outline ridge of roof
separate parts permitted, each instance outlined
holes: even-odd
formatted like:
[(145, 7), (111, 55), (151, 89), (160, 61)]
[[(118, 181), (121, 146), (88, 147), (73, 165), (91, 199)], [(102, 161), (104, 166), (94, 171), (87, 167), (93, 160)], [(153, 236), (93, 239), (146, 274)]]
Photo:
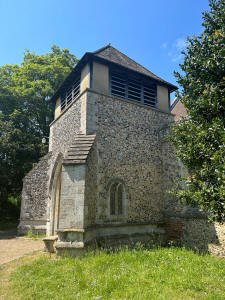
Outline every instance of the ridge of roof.
[(59, 94), (69, 81), (72, 80), (76, 73), (76, 71), (80, 69), (84, 63), (86, 63), (91, 57), (101, 59), (105, 61), (119, 65), (125, 68), (146, 76), (151, 78), (168, 86), (172, 92), (178, 88), (176, 86), (164, 80), (153, 73), (126, 55), (115, 48), (109, 43), (109, 44), (95, 51), (91, 52), (86, 52), (75, 66), (70, 73), (56, 91), (54, 95), (52, 96), (51, 101), (53, 101), (57, 98)]
[(129, 57), (128, 56), (109, 44), (93, 52), (89, 52), (95, 56), (102, 58), (110, 62), (116, 63), (122, 66), (132, 70), (139, 73), (143, 74), (156, 80), (171, 86), (175, 88), (177, 88), (177, 87), (161, 78), (134, 60)]
[(97, 50), (92, 52), (87, 52), (89, 53), (96, 54), (103, 51), (107, 48), (111, 46), (110, 42), (108, 45), (107, 43), (107, 45), (102, 47)]

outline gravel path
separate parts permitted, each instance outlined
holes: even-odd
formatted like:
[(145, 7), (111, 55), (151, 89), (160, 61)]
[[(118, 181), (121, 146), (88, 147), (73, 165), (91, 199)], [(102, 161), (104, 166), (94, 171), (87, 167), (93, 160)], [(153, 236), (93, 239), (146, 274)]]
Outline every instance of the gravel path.
[(11, 230), (9, 231), (0, 231), (0, 265), (21, 257), (25, 255), (34, 251), (41, 250), (43, 250), (44, 246), (43, 241), (41, 240), (36, 240), (28, 239), (20, 237), (16, 237), (16, 232), (15, 230)]

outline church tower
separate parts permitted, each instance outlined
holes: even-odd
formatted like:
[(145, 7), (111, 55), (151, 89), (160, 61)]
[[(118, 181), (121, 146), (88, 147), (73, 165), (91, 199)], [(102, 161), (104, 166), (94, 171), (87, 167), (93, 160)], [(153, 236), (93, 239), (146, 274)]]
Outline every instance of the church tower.
[(165, 239), (165, 231), (162, 227), (164, 220), (164, 211), (166, 200), (164, 182), (167, 175), (165, 171), (166, 166), (162, 157), (162, 132), (173, 120), (173, 116), (170, 112), (170, 93), (176, 90), (175, 86), (157, 76), (110, 45), (93, 52), (87, 52), (81, 59), (74, 69), (56, 92), (52, 99), (55, 104), (55, 118), (50, 125), (49, 152), (27, 175), (24, 180), (23, 196), (19, 229), (21, 233), (31, 227), (35, 231), (44, 232), (49, 236), (58, 235), (56, 246), (58, 254), (68, 252), (76, 256), (89, 244), (106, 242), (110, 244), (126, 243), (140, 241), (147, 242), (156, 239), (163, 243)]

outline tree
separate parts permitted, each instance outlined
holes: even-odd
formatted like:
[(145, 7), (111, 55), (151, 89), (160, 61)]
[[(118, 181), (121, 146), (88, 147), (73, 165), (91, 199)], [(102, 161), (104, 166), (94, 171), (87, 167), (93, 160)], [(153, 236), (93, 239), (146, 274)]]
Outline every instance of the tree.
[(189, 204), (196, 205), (208, 214), (209, 218), (214, 221), (225, 222), (225, 4), (224, 0), (209, 0), (210, 12), (203, 12), (203, 32), (200, 36), (188, 38), (188, 44), (187, 49), (183, 51), (184, 57), (184, 62), (180, 66), (182, 73), (174, 72), (178, 82), (182, 88), (181, 101), (187, 109), (188, 117), (183, 119), (173, 126), (171, 139), (175, 147), (178, 156), (188, 171), (188, 177), (183, 179), (185, 188), (181, 188), (182, 184), (177, 185), (180, 187), (175, 191), (176, 196), (181, 200)]
[(5, 65), (0, 68), (0, 183), (0, 212), (3, 212), (3, 207), (7, 208), (7, 201), (9, 196), (18, 197), (21, 191), (22, 185), (22, 179), (27, 172), (32, 168), (33, 163), (36, 163), (47, 151), (47, 146), (41, 143), (42, 136), (49, 136), (49, 124), (53, 118), (53, 106), (50, 100), (51, 97), (78, 61), (75, 55), (71, 54), (67, 49), (61, 49), (56, 46), (52, 46), (50, 54), (37, 55), (26, 50), (21, 65)]

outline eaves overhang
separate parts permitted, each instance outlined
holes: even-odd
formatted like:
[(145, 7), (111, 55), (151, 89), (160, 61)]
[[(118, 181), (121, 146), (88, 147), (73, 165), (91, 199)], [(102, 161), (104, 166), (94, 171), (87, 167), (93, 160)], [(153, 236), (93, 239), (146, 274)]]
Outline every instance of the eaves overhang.
[(55, 93), (52, 97), (50, 101), (55, 101), (59, 98), (60, 94), (66, 90), (69, 85), (73, 82), (77, 75), (88, 62), (96, 61), (107, 65), (125, 70), (128, 70), (130, 73), (137, 74), (142, 77), (146, 79), (151, 79), (154, 83), (167, 87), (170, 93), (176, 91), (178, 88), (174, 85), (160, 78), (159, 79), (153, 78), (140, 72), (134, 70), (117, 63), (111, 61), (107, 59), (99, 57), (100, 56), (95, 55), (95, 52), (88, 52), (84, 54), (84, 55), (77, 64), (61, 85), (59, 87)]

